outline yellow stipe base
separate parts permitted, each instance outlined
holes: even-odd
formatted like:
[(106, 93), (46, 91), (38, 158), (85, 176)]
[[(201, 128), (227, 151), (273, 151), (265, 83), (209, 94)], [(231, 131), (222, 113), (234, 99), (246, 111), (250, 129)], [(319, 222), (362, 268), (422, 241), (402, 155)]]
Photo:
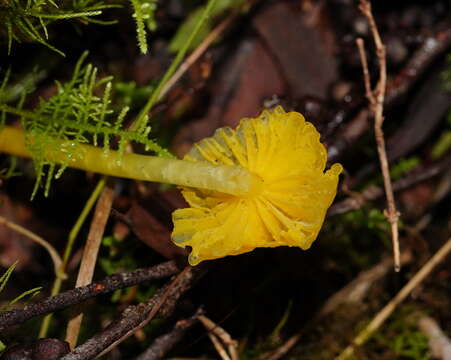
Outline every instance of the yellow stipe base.
[[(260, 178), (243, 167), (239, 166), (220, 165), (216, 166), (207, 161), (197, 162), (128, 153), (120, 154), (116, 151), (101, 148), (83, 144), (77, 144), (73, 142), (53, 139), (54, 148), (59, 151), (48, 151), (43, 156), (50, 161), (64, 164), (70, 167), (112, 176), (148, 181), (160, 182), (212, 190), (235, 195), (241, 195), (258, 193), (263, 186)], [(22, 130), (4, 125), (0, 130), (0, 152), (5, 152), (15, 156), (33, 157), (27, 147), (24, 135)]]
[(280, 106), (270, 111), (266, 110), (258, 118), (242, 119), (236, 131), (229, 128), (218, 129), (213, 137), (205, 139), (196, 144), (184, 160), (207, 162), (217, 165), (240, 165), (262, 180), (262, 186), (258, 190), (239, 196), (228, 195), (220, 192), (184, 187), (181, 192), (192, 208), (176, 210), (173, 214), (174, 230), (172, 236), (174, 242), (181, 247), (189, 246), (193, 248), (188, 260), (192, 266), (204, 260), (245, 253), (258, 247), (295, 246), (307, 250), (316, 238), (322, 226), (326, 212), (335, 197), (339, 175), (342, 170), (341, 165), (335, 164), (324, 173), (327, 157), (326, 149), (319, 141), (320, 135), (311, 123), (306, 122), (301, 114), (294, 112), (286, 113)]

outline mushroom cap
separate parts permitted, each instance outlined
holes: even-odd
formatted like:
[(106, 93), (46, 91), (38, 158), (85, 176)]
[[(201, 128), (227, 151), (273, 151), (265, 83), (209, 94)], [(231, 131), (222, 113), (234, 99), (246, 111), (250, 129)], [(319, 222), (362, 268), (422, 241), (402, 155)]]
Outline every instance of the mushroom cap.
[(195, 144), (184, 159), (190, 161), (206, 161), (213, 164), (240, 165), (262, 179), (264, 185), (257, 191), (241, 196), (232, 195), (210, 190), (182, 187), (182, 194), (191, 207), (177, 210), (173, 213), (174, 228), (172, 238), (176, 245), (183, 247), (190, 246), (192, 250), (189, 256), (189, 264), (195, 265), (202, 261), (248, 252), (258, 247), (297, 246), (305, 250), (309, 248), (318, 235), (324, 220), (326, 212), (335, 197), (339, 175), (342, 170), (341, 164), (334, 164), (328, 171), (324, 172), (327, 159), (326, 149), (320, 142), (320, 135), (313, 125), (305, 120), (301, 114), (296, 112), (286, 112), (279, 106), (271, 110), (264, 110), (258, 117), (242, 119), (235, 131), (227, 127), (218, 129), (212, 137), (206, 138)]

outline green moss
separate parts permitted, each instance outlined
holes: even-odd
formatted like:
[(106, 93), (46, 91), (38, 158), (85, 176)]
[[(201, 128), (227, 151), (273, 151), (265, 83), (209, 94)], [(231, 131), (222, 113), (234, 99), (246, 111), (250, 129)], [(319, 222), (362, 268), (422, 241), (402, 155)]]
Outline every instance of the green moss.
[(418, 317), (418, 308), (412, 305), (407, 304), (399, 308), (385, 325), (384, 327), (374, 334), (373, 339), (368, 346), (375, 348), (381, 348), (392, 352), (392, 357), (414, 360), (426, 360), (430, 358), (428, 343), (428, 339), (420, 332), (417, 325)]
[(38, 42), (50, 49), (64, 56), (63, 52), (51, 45), (48, 41), (48, 31), (47, 27), (52, 23), (63, 20), (76, 19), (85, 22), (95, 22), (93, 18), (101, 14), (103, 10), (118, 6), (95, 0), (78, 0), (58, 2), (58, 5), (51, 0), (4, 0), (0, 5), (0, 36), (5, 36), (7, 40), (7, 51), (10, 55), (13, 42), (32, 41)]
[[(147, 150), (151, 150), (162, 156), (171, 157), (168, 151), (162, 148), (155, 142), (149, 139), (150, 127), (146, 125), (130, 130), (123, 129), (123, 123), (130, 108), (126, 106), (116, 110), (113, 106), (112, 91), (112, 77), (97, 78), (97, 68), (88, 63), (84, 63), (89, 53), (85, 52), (80, 58), (76, 65), (70, 80), (63, 83), (56, 81), (57, 92), (47, 100), (41, 99), (39, 105), (32, 111), (26, 111), (22, 109), (23, 99), (15, 106), (0, 103), (0, 113), (4, 118), (6, 114), (19, 116), (25, 131), (27, 146), (33, 158), (36, 175), (36, 181), (32, 196), (33, 198), (40, 186), (44, 184), (45, 194), (48, 194), (52, 180), (60, 177), (66, 168), (70, 159), (80, 155), (72, 150), (74, 144), (91, 144), (95, 146), (101, 145), (107, 151), (112, 148), (113, 139), (118, 142), (117, 148), (121, 154), (128, 143), (133, 142), (143, 144)], [(59, 153), (64, 153), (67, 160), (57, 165), (44, 154)], [(61, 141), (68, 145), (61, 149)]]

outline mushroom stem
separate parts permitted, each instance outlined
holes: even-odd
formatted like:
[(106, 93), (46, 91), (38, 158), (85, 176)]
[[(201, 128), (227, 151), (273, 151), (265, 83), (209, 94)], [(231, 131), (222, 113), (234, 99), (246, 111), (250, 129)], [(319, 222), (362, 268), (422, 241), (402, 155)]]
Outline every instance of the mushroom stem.
[[(148, 181), (167, 183), (216, 191), (234, 195), (249, 195), (258, 194), (262, 186), (262, 180), (257, 176), (241, 166), (216, 165), (206, 162), (198, 162), (127, 153), (121, 154), (117, 151), (110, 150), (106, 151), (101, 148), (89, 145), (77, 144), (61, 140), (61, 148), (71, 148), (70, 153), (76, 156), (69, 156), (63, 151), (56, 153), (52, 152), (45, 155), (48, 160), (58, 162), (74, 168), (117, 177)], [(26, 146), (23, 132), (19, 129), (4, 125), (0, 130), (0, 152), (4, 152), (21, 157), (33, 157)]]

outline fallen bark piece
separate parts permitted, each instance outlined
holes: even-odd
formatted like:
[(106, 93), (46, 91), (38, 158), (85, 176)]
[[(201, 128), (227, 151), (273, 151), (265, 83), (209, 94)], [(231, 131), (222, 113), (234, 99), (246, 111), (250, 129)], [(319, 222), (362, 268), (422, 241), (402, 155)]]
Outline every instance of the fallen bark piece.
[(322, 98), (326, 97), (330, 85), (337, 79), (337, 61), (334, 55), (336, 41), (334, 31), (327, 15), (326, 6), (318, 6), (309, 11), (288, 2), (276, 1), (261, 11), (254, 19), (253, 24), (258, 34), (264, 41), (271, 54), (277, 61), (289, 86), (291, 94), (294, 98), (306, 95), (312, 95)]

